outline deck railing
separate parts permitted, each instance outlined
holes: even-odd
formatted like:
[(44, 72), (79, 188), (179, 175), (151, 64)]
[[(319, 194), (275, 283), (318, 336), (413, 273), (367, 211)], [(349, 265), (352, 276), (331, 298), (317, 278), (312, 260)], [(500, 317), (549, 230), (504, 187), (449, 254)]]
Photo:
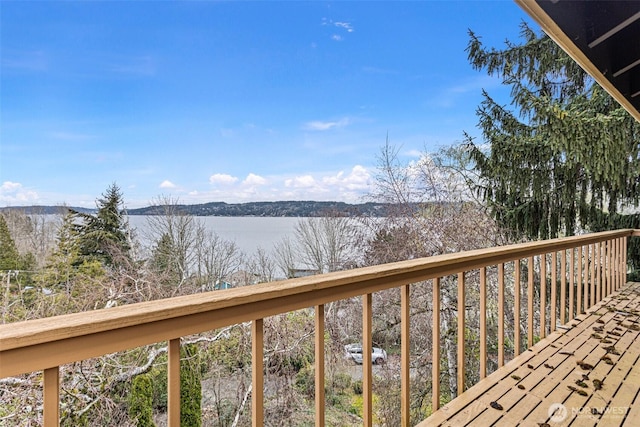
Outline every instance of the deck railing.
[[(463, 393), (465, 386), (465, 294), (468, 290), (464, 280), (470, 272), (479, 272), (480, 320), (480, 379), (487, 375), (487, 269), (497, 267), (498, 282), (497, 319), (498, 330), (497, 363), (501, 367), (505, 362), (505, 280), (513, 284), (513, 354), (521, 352), (521, 330), (526, 332), (526, 346), (532, 346), (536, 336), (541, 338), (621, 287), (625, 283), (627, 242), (630, 236), (640, 236), (640, 231), (627, 229), (443, 255), (283, 281), (141, 303), (94, 311), (0, 325), (0, 379), (43, 370), (44, 426), (59, 425), (59, 366), (145, 345), (168, 341), (168, 425), (178, 427), (180, 419), (180, 337), (246, 322), (252, 321), (252, 422), (255, 427), (263, 424), (263, 318), (309, 307), (315, 307), (315, 425), (325, 425), (324, 370), (324, 304), (347, 298), (362, 297), (363, 313), (363, 415), (365, 427), (373, 424), (371, 348), (372, 342), (372, 294), (391, 288), (401, 288), (401, 360), (400, 364), (402, 425), (409, 426), (410, 380), (410, 286), (432, 286), (433, 299), (432, 406), (434, 411), (440, 406), (440, 332), (441, 278), (457, 274), (457, 327), (457, 393)], [(534, 291), (538, 288), (538, 331), (534, 331)], [(525, 290), (527, 326), (521, 328), (522, 300)], [(523, 285), (521, 265), (526, 265), (527, 279)], [(507, 264), (514, 277), (506, 277)]]

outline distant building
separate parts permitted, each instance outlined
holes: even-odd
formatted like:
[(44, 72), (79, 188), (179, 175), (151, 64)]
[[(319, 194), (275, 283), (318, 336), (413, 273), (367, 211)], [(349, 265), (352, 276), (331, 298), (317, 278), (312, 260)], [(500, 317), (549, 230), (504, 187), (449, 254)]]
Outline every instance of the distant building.
[(293, 269), (289, 269), (289, 275), (288, 273), (289, 278), (297, 278), (311, 276), (315, 275), (320, 274), (320, 271), (313, 269), (297, 269), (291, 268)]

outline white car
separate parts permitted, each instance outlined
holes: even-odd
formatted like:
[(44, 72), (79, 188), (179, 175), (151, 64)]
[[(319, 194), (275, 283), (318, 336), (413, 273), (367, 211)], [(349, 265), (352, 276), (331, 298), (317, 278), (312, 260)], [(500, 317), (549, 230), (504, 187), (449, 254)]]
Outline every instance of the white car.
[[(346, 358), (353, 360), (356, 364), (362, 364), (363, 362), (362, 345), (358, 343), (359, 344), (349, 344), (345, 345)], [(386, 351), (380, 348), (376, 347), (372, 347), (372, 353), (371, 358), (373, 364), (381, 364), (387, 361), (387, 355)]]

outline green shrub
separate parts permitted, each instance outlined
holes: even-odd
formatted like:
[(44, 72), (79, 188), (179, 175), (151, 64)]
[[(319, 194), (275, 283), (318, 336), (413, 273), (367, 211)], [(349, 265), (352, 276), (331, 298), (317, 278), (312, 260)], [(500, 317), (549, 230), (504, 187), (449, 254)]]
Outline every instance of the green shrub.
[(210, 344), (208, 351), (204, 355), (203, 365), (208, 370), (216, 368), (224, 367), (228, 372), (232, 373), (251, 365), (251, 358), (250, 343), (246, 342), (241, 329), (233, 329), (228, 337), (222, 337)]
[(353, 381), (352, 386), (353, 392), (357, 395), (362, 395), (363, 393), (363, 385), (361, 380), (356, 380), (358, 381)]
[(351, 387), (352, 383), (352, 379), (350, 375), (346, 373), (339, 372), (334, 375), (332, 383), (334, 389), (336, 393), (344, 393), (347, 389)]
[(152, 392), (153, 408), (158, 411), (163, 412), (167, 411), (168, 396), (167, 383), (167, 375), (166, 356), (162, 356), (159, 360), (164, 357), (164, 363), (152, 369), (149, 374), (152, 379), (152, 384), (153, 390)]
[(315, 373), (314, 366), (310, 364), (298, 371), (295, 377), (295, 384), (297, 389), (307, 397), (312, 398), (315, 396)]
[(186, 345), (181, 348), (180, 381), (181, 409), (180, 411), (181, 427), (200, 427), (202, 424), (201, 402), (202, 398), (200, 361), (197, 355), (197, 347), (194, 345)]
[(143, 374), (135, 377), (132, 382), (131, 390), (128, 401), (128, 410), (130, 416), (135, 420), (138, 427), (150, 427), (155, 426), (153, 419), (153, 389), (151, 377), (147, 374)]

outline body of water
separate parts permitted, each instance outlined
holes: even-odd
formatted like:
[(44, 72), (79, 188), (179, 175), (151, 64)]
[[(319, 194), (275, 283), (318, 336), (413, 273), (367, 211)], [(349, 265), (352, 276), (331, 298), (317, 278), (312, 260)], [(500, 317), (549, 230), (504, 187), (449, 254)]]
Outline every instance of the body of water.
[[(223, 239), (235, 242), (245, 254), (252, 255), (260, 247), (268, 252), (272, 251), (274, 245), (287, 236), (293, 241), (295, 225), (304, 218), (292, 217), (229, 217), (206, 216), (202, 217), (193, 217), (198, 221), (202, 222), (207, 229), (214, 232)], [(137, 235), (143, 245), (147, 245), (144, 241), (145, 231), (148, 226), (148, 216), (142, 215), (133, 215), (128, 217), (130, 226), (137, 230)]]

